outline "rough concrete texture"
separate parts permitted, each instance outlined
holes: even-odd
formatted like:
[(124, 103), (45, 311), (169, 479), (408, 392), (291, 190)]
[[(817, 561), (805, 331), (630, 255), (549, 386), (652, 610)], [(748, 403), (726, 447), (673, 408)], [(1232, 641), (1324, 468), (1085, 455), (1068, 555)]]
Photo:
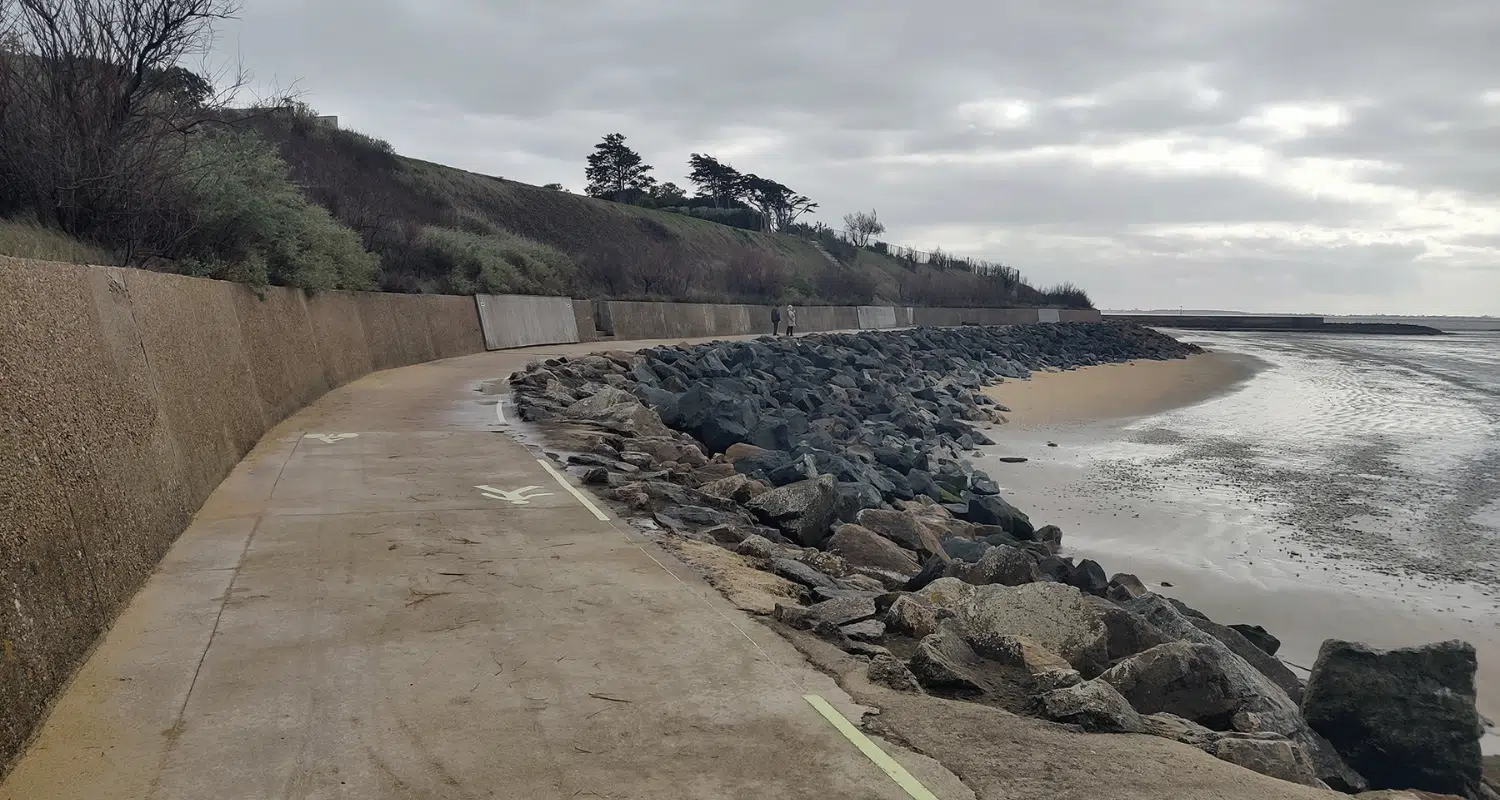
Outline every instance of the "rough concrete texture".
[(598, 340), (599, 334), (596, 325), (596, 319), (593, 301), (574, 299), (572, 303), (578, 336), (577, 342), (593, 342)]
[[(213, 489), (271, 425), (332, 387), (370, 371), (377, 351), (380, 364), (483, 348), (476, 321), (445, 319), (459, 308), (474, 314), (470, 298), (402, 297), (352, 293), (318, 293), (270, 288), (259, 294), (239, 285), (143, 271), (55, 264), (0, 258), (0, 592), (0, 752), (0, 766), (11, 760), (94, 641), (143, 582)], [(373, 342), (365, 334), (367, 318), (383, 318), (381, 338)]]
[[(75, 800), (303, 797), (438, 798), (714, 797), (902, 800), (908, 796), (802, 698), (817, 693), (855, 721), (863, 710), (776, 634), (749, 621), (666, 553), (592, 514), (503, 431), (490, 396), (472, 388), (522, 365), (534, 352), (484, 354), (374, 374), (332, 393), (273, 429), (215, 492), (64, 693), (34, 744), (0, 787), (0, 800)], [(973, 796), (933, 760), (887, 744), (887, 750), (944, 800)], [(538, 486), (525, 506), (483, 496), (478, 484), (509, 490)], [(359, 435), (328, 441), (307, 436), (328, 431)]]
[(857, 308), (858, 326), (861, 330), (892, 328), (897, 327), (897, 308), (885, 306), (861, 306)]
[(475, 301), (483, 332), (486, 348), (491, 350), (560, 343), (573, 343), (581, 341), (578, 319), (573, 300), (561, 297), (544, 297), (513, 295), (476, 295)]

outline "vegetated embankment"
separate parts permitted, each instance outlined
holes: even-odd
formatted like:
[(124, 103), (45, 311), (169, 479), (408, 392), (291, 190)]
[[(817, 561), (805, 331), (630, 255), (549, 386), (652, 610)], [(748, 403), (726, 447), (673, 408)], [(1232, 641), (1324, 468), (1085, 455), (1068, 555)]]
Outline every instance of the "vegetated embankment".
[(1460, 641), (1385, 653), (1335, 639), (1326, 643), (1306, 684), (1274, 656), (1280, 642), (1257, 625), (1220, 625), (1180, 602), (1149, 591), (1136, 577), (1064, 556), (1062, 530), (1036, 523), (1004, 499), (997, 483), (966, 458), (991, 439), (976, 425), (1000, 420), (1004, 412), (980, 392), (983, 386), (1037, 369), (1186, 356), (1198, 349), (1134, 324), (1097, 323), (998, 328), (926, 329), (720, 343), (548, 360), (510, 378), (525, 418), (543, 423), (582, 476), (693, 564), (743, 609), (767, 615), (787, 629), (808, 630), (865, 663), (864, 680), (903, 692), (957, 699), (1100, 733), (1144, 733), (1175, 740), (1265, 775), (1321, 789), (1410, 788), (1488, 798), (1481, 778), (1474, 649)]

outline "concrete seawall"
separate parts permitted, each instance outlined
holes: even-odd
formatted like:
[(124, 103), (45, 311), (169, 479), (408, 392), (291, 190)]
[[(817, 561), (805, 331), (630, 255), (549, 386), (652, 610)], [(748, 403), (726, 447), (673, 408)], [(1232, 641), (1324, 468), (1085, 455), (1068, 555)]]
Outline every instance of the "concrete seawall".
[[(770, 333), (770, 306), (626, 302), (499, 296), (481, 298), (247, 288), (243, 285), (138, 270), (45, 263), (0, 257), (0, 705), (0, 772), (16, 756), (58, 692), (221, 480), (272, 426), (329, 391), (374, 371), (506, 347), (588, 341), (611, 334), (619, 340), (681, 338)], [(810, 306), (797, 308), (799, 332), (932, 325), (1035, 323), (1041, 318), (1035, 309), (930, 309)], [(1060, 311), (1060, 320), (1098, 319), (1097, 312)]]
[(18, 752), (58, 691), (220, 481), (270, 427), (323, 394), (371, 371), (483, 351), (484, 343), (472, 298), (333, 292), (314, 294), (274, 287), (255, 291), (241, 285), (137, 270), (61, 265), (0, 258), (0, 594), (0, 757), (2, 766)]

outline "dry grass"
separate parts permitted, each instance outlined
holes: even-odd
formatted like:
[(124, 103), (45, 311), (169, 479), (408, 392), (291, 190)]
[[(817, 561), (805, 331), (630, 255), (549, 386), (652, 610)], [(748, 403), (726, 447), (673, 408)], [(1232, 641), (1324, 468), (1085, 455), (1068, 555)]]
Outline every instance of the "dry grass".
[(112, 265), (117, 263), (117, 259), (103, 249), (75, 239), (64, 233), (43, 226), (31, 220), (0, 220), (0, 255), (36, 260), (96, 265)]

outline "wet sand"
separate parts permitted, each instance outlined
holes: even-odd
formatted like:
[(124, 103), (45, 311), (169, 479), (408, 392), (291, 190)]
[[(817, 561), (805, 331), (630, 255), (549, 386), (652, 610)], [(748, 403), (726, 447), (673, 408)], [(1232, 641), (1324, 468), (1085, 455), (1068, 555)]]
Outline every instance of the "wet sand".
[(1030, 380), (1010, 381), (987, 388), (985, 394), (1011, 410), (1007, 416), (1012, 424), (1030, 426), (1099, 421), (1140, 416), (1202, 402), (1230, 390), (1252, 377), (1265, 364), (1254, 357), (1228, 352), (1208, 352), (1172, 361), (1141, 361), (1097, 366), (1065, 371), (1034, 373)]
[[(1297, 362), (1253, 346), (1167, 362), (1144, 362), (1048, 373), (990, 388), (986, 393), (1013, 410), (990, 434), (998, 442), (979, 463), (1037, 523), (1062, 526), (1067, 556), (1096, 559), (1108, 573), (1132, 572), (1153, 589), (1182, 600), (1220, 622), (1261, 624), (1283, 641), (1280, 657), (1305, 673), (1324, 638), (1337, 637), (1392, 648), (1454, 638), (1474, 643), (1479, 655), (1480, 710), (1493, 720), (1500, 714), (1500, 604), (1484, 577), (1447, 575), (1408, 553), (1441, 552), (1441, 543), (1404, 541), (1403, 524), (1423, 529), (1423, 520), (1381, 504), (1377, 477), (1404, 486), (1416, 485), (1410, 473), (1385, 473), (1390, 461), (1409, 469), (1417, 460), (1408, 449), (1388, 457), (1345, 464), (1338, 454), (1352, 445), (1327, 432), (1371, 411), (1297, 388), (1310, 375), (1348, 383), (1354, 397), (1411, 397), (1408, 391), (1368, 385), (1370, 366), (1361, 362), (1346, 375), (1323, 361)], [(1412, 424), (1442, 429), (1441, 410), (1426, 402), (1389, 410), (1392, 417), (1413, 416)], [(1425, 515), (1442, 512), (1436, 491), (1415, 493), (1411, 502)], [(1360, 483), (1361, 498), (1326, 501), (1322, 496), (1344, 492), (1340, 479)], [(1029, 463), (1005, 464), (990, 456), (1025, 456)], [(1500, 752), (1493, 728), (1484, 743), (1486, 752)], [(1364, 527), (1374, 539), (1351, 534), (1351, 526)], [(1319, 484), (1319, 469), (1337, 474)], [(1295, 452), (1288, 442), (1300, 441), (1307, 452)], [(1380, 417), (1375, 427), (1395, 424)]]

